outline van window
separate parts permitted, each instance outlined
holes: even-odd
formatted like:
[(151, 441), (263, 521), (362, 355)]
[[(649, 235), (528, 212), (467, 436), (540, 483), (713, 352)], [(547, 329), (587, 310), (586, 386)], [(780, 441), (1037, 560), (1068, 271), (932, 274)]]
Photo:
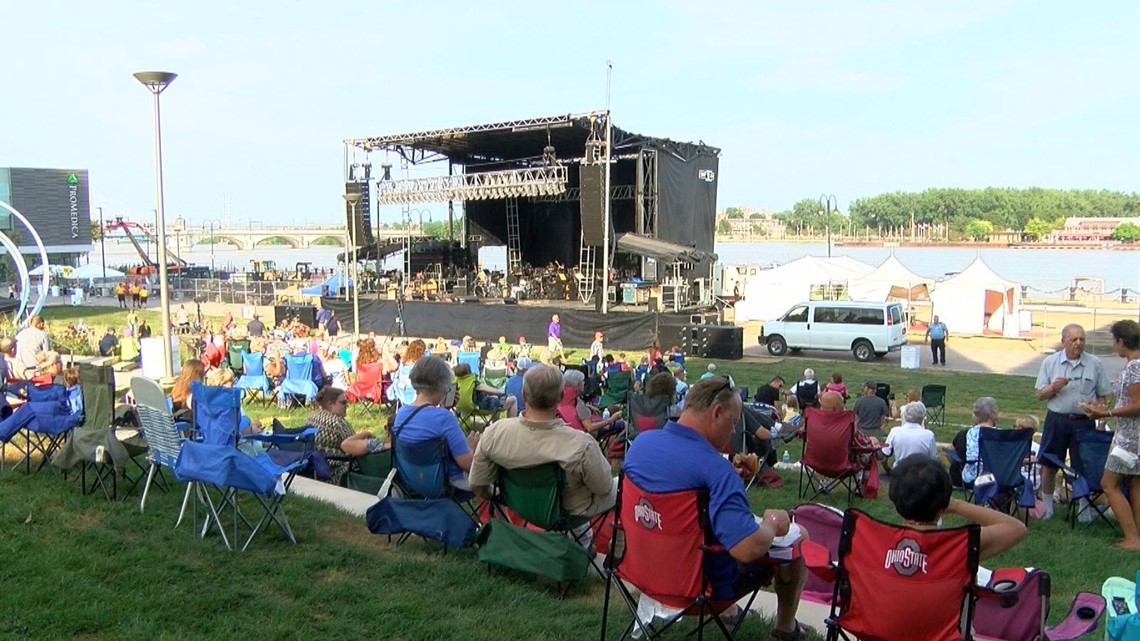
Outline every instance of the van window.
[(885, 310), (882, 308), (857, 308), (849, 310), (853, 313), (853, 318), (852, 323), (864, 325), (884, 325), (885, 321)]
[(897, 325), (902, 323), (902, 314), (901, 307), (897, 305), (891, 305), (889, 309), (891, 324)]
[(808, 308), (805, 306), (798, 306), (793, 308), (788, 312), (785, 315), (781, 320), (785, 322), (808, 322)]
[(856, 324), (861, 325), (883, 325), (885, 320), (885, 313), (883, 308), (830, 307), (826, 306), (817, 306), (815, 310), (814, 319), (817, 323)]

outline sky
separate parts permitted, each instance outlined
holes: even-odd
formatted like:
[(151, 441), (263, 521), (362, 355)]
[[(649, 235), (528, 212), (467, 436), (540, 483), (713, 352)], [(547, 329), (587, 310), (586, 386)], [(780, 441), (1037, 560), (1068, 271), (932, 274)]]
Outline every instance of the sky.
[[(1135, 190), (1140, 172), (1140, 130), (1137, 126), (1140, 3), (992, 0), (951, 2), (824, 0), (802, 3), (758, 1), (460, 2), (117, 2), (6, 2), (0, 9), (5, 57), (0, 63), (0, 166), (88, 168), (94, 208), (142, 222), (154, 207), (153, 99), (131, 74), (143, 70), (171, 70), (180, 76), (162, 96), (166, 218), (183, 217), (195, 225), (214, 219), (235, 224), (343, 224), (343, 139), (603, 109), (606, 101), (606, 60), (613, 61), (612, 103), (615, 124), (629, 131), (721, 147), (717, 205), (784, 210), (801, 198), (834, 193), (842, 209), (853, 199), (889, 191), (939, 187), (1032, 186)], [(399, 220), (398, 207), (383, 207), (378, 214), (384, 223)], [(427, 205), (428, 219), (446, 216), (446, 204)]]

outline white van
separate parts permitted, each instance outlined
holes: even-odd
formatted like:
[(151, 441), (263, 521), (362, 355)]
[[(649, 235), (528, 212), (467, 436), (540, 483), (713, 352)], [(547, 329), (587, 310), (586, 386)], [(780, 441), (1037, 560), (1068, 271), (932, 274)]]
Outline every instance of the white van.
[(758, 341), (766, 346), (771, 355), (782, 356), (789, 350), (796, 352), (803, 349), (850, 351), (858, 361), (865, 362), (877, 357), (881, 358), (891, 351), (900, 350), (907, 342), (902, 305), (897, 303), (845, 301), (811, 301), (795, 305), (777, 320), (764, 323)]

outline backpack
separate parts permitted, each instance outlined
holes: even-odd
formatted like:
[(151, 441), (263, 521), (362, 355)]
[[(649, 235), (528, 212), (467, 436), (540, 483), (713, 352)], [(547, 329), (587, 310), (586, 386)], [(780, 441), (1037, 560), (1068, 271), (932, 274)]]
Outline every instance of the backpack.
[(818, 398), (819, 392), (819, 386), (818, 381), (814, 381), (809, 384), (802, 381), (797, 384), (795, 394), (801, 410), (808, 407), (819, 408), (820, 406)]

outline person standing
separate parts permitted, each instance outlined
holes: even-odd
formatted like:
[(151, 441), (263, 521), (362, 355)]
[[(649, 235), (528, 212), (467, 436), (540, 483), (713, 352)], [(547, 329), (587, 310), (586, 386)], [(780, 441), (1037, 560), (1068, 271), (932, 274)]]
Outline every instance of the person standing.
[(945, 347), (948, 336), (948, 330), (946, 324), (941, 322), (938, 315), (934, 315), (930, 324), (928, 325), (925, 339), (929, 340), (932, 356), (932, 364), (936, 365), (940, 364), (946, 366), (945, 353)]
[[(1091, 402), (1103, 403), (1111, 388), (1104, 366), (1098, 357), (1085, 353), (1085, 330), (1078, 324), (1068, 324), (1062, 330), (1061, 337), (1063, 349), (1044, 358), (1035, 384), (1037, 400), (1048, 401), (1040, 447), (1040, 454), (1051, 454), (1063, 462), (1069, 454), (1072, 461), (1079, 461), (1077, 446), (1077, 433), (1081, 430), (1096, 429), (1095, 420), (1085, 413), (1083, 406)], [(1042, 499), (1045, 509), (1041, 520), (1050, 518), (1053, 513), (1053, 495), (1058, 469), (1043, 461), (1041, 465), (1042, 476), (1041, 485)]]
[(341, 328), (341, 324), (339, 318), (333, 310), (329, 315), (325, 325), (326, 332), (329, 337), (334, 337), (338, 335)]
[[(1126, 364), (1119, 377), (1115, 406), (1108, 410), (1105, 406), (1085, 405), (1085, 412), (1093, 419), (1115, 417), (1116, 425), (1109, 457), (1106, 461), (1102, 485), (1106, 498), (1121, 527), (1124, 538), (1113, 546), (1132, 551), (1140, 550), (1140, 525), (1136, 517), (1140, 503), (1140, 324), (1131, 320), (1121, 320), (1113, 324), (1110, 329), (1116, 354), (1126, 359)], [(1122, 490), (1125, 479), (1129, 483), (1131, 503)]]
[(548, 326), (548, 350), (552, 357), (557, 353), (561, 353), (563, 349), (561, 330), (560, 318), (558, 314), (553, 314), (550, 322)]
[(596, 359), (599, 364), (604, 359), (605, 353), (603, 340), (605, 335), (600, 331), (596, 331), (594, 335), (594, 340), (590, 347), (589, 356), (590, 360)]
[(115, 294), (118, 300), (119, 307), (123, 309), (127, 308), (126, 297), (128, 289), (124, 283), (120, 282), (115, 287)]
[(259, 320), (259, 315), (255, 313), (251, 321), (247, 325), (248, 334), (252, 337), (262, 337), (265, 330), (265, 325)]
[(145, 308), (147, 307), (150, 293), (148, 288), (145, 284), (141, 284), (139, 291), (139, 301), (140, 307)]

